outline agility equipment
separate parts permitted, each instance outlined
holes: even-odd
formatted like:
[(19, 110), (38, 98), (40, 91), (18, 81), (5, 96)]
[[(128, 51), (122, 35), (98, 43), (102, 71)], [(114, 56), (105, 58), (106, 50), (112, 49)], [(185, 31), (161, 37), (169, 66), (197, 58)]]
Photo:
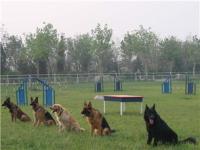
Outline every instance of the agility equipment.
[(167, 94), (172, 93), (172, 81), (171, 76), (167, 77), (163, 82), (161, 87), (162, 89), (162, 93), (163, 93)]
[(114, 91), (122, 91), (122, 82), (116, 77), (114, 77)]
[(186, 75), (185, 84), (185, 94), (188, 95), (193, 95), (191, 94), (195, 95), (196, 93), (196, 84), (194, 79), (191, 79), (189, 75)]
[[(29, 81), (34, 82), (32, 81), (36, 81), (38, 82), (42, 85), (43, 93), (43, 106), (53, 106), (51, 105), (55, 104), (55, 90), (44, 80), (42, 80), (38, 78), (30, 78), (29, 76)], [(28, 94), (27, 85), (28, 79), (24, 79), (18, 88), (16, 92), (17, 105), (28, 105), (28, 96), (27, 92)]]
[(103, 77), (102, 78), (101, 76), (99, 80), (95, 82), (95, 92), (100, 92), (104, 91), (103, 81)]

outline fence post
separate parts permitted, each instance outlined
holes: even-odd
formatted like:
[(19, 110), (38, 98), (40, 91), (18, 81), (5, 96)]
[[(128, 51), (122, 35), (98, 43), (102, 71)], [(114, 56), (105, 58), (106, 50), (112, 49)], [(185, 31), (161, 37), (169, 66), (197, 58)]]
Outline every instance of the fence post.
[(54, 83), (55, 85), (57, 81), (56, 80), (56, 75), (54, 73), (53, 77), (54, 75)]
[(153, 82), (155, 79), (155, 74), (153, 72)]
[(79, 75), (77, 73), (77, 76), (76, 83), (79, 84)]

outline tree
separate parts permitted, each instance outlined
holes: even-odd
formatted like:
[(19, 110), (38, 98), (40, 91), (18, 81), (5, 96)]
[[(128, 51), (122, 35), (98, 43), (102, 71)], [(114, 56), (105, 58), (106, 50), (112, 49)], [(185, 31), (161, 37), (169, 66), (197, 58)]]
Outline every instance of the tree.
[(193, 68), (192, 71), (193, 69), (193, 74), (195, 74), (197, 68), (197, 64), (199, 66), (197, 71), (199, 71), (200, 73), (200, 38), (196, 37), (198, 36), (193, 36), (193, 38), (192, 42), (194, 47), (193, 48), (193, 54), (194, 58), (191, 57), (191, 60), (193, 64)]
[(36, 33), (34, 34), (29, 34), (26, 39), (27, 47), (29, 49), (35, 65), (37, 69), (37, 74), (39, 74), (54, 73), (55, 69), (54, 69), (55, 67), (54, 66), (56, 62), (55, 61), (55, 52), (57, 48), (58, 39), (57, 38), (57, 30), (53, 28), (53, 25), (51, 24), (46, 24), (44, 23), (45, 26), (42, 28), (37, 28)]
[(3, 56), (5, 56), (4, 61), (6, 62), (5, 66), (7, 66), (7, 70), (14, 72), (15, 72), (19, 71), (17, 70), (17, 66), (19, 59), (19, 54), (21, 50), (24, 46), (20, 37), (14, 36), (15, 35), (9, 36), (8, 34), (4, 36), (4, 45), (2, 45), (2, 51), (1, 51)]
[(93, 30), (92, 31), (92, 36), (94, 40), (93, 46), (94, 50), (93, 53), (97, 61), (97, 71), (101, 73), (103, 73), (105, 71), (109, 71), (109, 69), (105, 69), (109, 66), (106, 64), (109, 64), (111, 60), (112, 61), (113, 56), (112, 45), (115, 43), (111, 40), (112, 34), (112, 29), (109, 29), (106, 23), (103, 28), (104, 29), (102, 29), (100, 24), (98, 24), (96, 28)]
[(24, 47), (25, 48), (22, 48), (19, 54), (18, 62), (17, 64), (17, 68), (18, 72), (20, 72), (22, 74), (34, 74), (38, 73), (36, 71), (36, 69), (31, 58), (29, 51)]
[(0, 45), (1, 53), (1, 74), (5, 74), (8, 69), (7, 70), (6, 61), (6, 55), (5, 51), (3, 47), (3, 46), (2, 42)]
[(76, 40), (75, 41), (75, 46), (76, 48), (79, 52), (79, 57), (80, 55), (79, 59), (80, 67), (81, 72), (89, 72), (89, 67), (91, 62), (92, 56), (92, 39), (90, 35), (88, 34), (84, 34), (79, 36), (78, 36)]
[(182, 50), (181, 44), (182, 45), (181, 41), (172, 36), (170, 38), (166, 38), (162, 41), (160, 43), (161, 63), (160, 67), (162, 67), (163, 68), (159, 68), (163, 71), (167, 71), (172, 72), (172, 71), (176, 72), (176, 71), (178, 72), (183, 70), (183, 65), (181, 52)]
[(186, 67), (184, 71), (189, 71), (193, 72), (194, 75), (196, 71), (196, 68), (198, 72), (198, 67), (196, 66), (200, 66), (200, 40), (197, 36), (193, 36), (191, 40), (187, 40), (184, 42), (182, 48), (183, 46), (183, 54), (184, 58), (183, 56), (184, 66)]
[(68, 38), (67, 41), (67, 50), (68, 58), (70, 57), (72, 61), (72, 71), (73, 69), (76, 73), (85, 72), (89, 72), (89, 68), (92, 57), (92, 39), (89, 34), (82, 34), (84, 35), (80, 35), (73, 39), (72, 38)]
[(60, 38), (60, 40), (58, 44), (57, 55), (57, 73), (64, 73), (65, 69), (65, 52), (67, 48), (67, 47), (64, 35), (63, 34)]
[[(151, 71), (157, 71), (157, 63), (158, 43), (158, 38), (155, 33), (153, 33), (150, 29), (144, 29), (141, 25), (139, 30), (134, 30), (133, 33), (127, 33), (124, 38), (121, 42), (122, 55), (123, 59), (126, 63), (128, 66), (128, 70), (134, 71), (138, 70), (146, 72)], [(134, 61), (139, 65), (134, 65), (138, 68), (132, 68)]]

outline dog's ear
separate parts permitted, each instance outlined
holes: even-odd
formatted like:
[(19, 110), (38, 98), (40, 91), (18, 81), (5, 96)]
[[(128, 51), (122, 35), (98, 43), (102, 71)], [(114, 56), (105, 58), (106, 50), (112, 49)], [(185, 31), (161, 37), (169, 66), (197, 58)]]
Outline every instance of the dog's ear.
[(155, 110), (155, 104), (153, 104), (152, 109)]
[(84, 103), (84, 106), (87, 106), (86, 100)]
[(31, 103), (33, 101), (33, 97), (30, 97)]
[(92, 104), (89, 100), (88, 107), (91, 108), (92, 108)]
[(59, 113), (63, 111), (63, 108), (60, 106), (58, 107)]
[(36, 103), (38, 103), (38, 97), (36, 97), (35, 100)]
[(145, 109), (148, 110), (149, 108), (147, 104), (146, 105)]
[(7, 97), (6, 101), (10, 102), (10, 97)]

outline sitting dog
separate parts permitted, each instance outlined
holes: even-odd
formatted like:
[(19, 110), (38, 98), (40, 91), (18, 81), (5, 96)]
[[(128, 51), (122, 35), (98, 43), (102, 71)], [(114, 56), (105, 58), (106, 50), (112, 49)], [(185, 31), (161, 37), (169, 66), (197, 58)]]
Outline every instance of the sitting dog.
[(10, 97), (9, 97), (4, 101), (5, 102), (1, 105), (7, 107), (9, 110), (11, 114), (12, 122), (14, 122), (12, 121), (16, 122), (17, 117), (19, 120), (24, 122), (31, 121), (30, 117), (25, 113), (15, 104), (10, 101)]
[(66, 129), (69, 131), (73, 131), (80, 132), (86, 130), (82, 128), (81, 128), (79, 124), (69, 113), (62, 105), (58, 104), (55, 104), (49, 108), (52, 110), (56, 117), (58, 126), (59, 126), (59, 130), (60, 132)]
[(101, 113), (97, 110), (93, 108), (91, 102), (88, 103), (88, 105), (85, 101), (83, 109), (81, 113), (81, 114), (85, 116), (88, 122), (91, 126), (91, 135), (111, 135), (112, 132), (115, 132), (115, 130), (111, 130), (111, 129), (108, 123)]
[(45, 110), (42, 106), (39, 105), (38, 101), (38, 97), (34, 98), (36, 99), (34, 101), (32, 97), (31, 96), (31, 101), (30, 105), (31, 105), (34, 111), (35, 120), (34, 122), (34, 126), (39, 126), (42, 122), (45, 125), (55, 125), (56, 123), (55, 121), (49, 112)]
[(156, 146), (158, 142), (165, 144), (170, 144), (187, 143), (191, 143), (195, 144), (196, 142), (196, 140), (194, 138), (190, 137), (184, 140), (180, 141), (178, 141), (178, 137), (176, 133), (167, 125), (165, 121), (161, 119), (161, 118), (158, 114), (155, 109), (155, 103), (152, 108), (150, 108), (146, 105), (145, 111), (144, 114), (144, 119), (146, 123), (147, 133), (148, 131), (148, 137), (147, 144), (149, 144), (149, 146), (154, 138), (153, 146)]

